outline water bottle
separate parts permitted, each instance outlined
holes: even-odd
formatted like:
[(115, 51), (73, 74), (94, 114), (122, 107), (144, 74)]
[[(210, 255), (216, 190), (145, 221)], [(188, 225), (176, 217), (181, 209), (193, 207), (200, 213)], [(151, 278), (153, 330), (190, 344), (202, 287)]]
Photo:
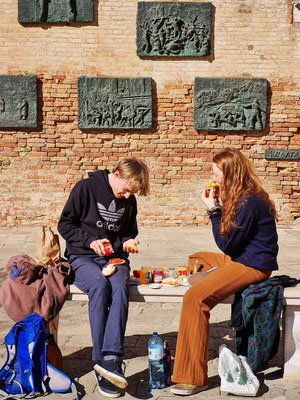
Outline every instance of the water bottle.
[(148, 340), (148, 349), (149, 371), (149, 383), (150, 389), (162, 389), (166, 387), (164, 370), (163, 349), (163, 342), (161, 338), (159, 338), (157, 332), (154, 332), (152, 337)]

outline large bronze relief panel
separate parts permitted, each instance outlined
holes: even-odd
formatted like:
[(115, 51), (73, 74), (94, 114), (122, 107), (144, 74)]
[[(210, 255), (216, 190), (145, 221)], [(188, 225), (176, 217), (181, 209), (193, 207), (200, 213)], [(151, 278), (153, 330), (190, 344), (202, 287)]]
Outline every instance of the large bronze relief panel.
[(73, 22), (89, 22), (93, 21), (93, 0), (18, 0), (18, 21), (21, 23), (50, 23)]
[(165, 2), (138, 2), (137, 21), (137, 55), (142, 57), (165, 56), (198, 57), (209, 56), (211, 51), (211, 3)]
[(195, 129), (222, 130), (261, 130), (265, 129), (266, 122), (267, 102), (267, 80), (258, 78), (195, 78), (194, 91), (194, 125)]
[(126, 129), (148, 129), (152, 127), (152, 78), (103, 78), (95, 77), (81, 76), (77, 78), (78, 94), (78, 127), (82, 129), (103, 129), (107, 128)]
[(37, 126), (37, 83), (36, 76), (16, 75), (0, 75), (0, 128), (29, 128)]

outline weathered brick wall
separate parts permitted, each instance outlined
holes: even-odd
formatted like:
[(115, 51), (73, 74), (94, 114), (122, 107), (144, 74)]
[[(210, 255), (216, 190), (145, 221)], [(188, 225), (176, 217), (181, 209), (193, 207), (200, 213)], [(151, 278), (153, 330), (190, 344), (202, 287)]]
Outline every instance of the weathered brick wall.
[[(234, 0), (213, 1), (213, 56), (203, 59), (140, 59), (136, 54), (136, 17), (137, 1), (95, 0), (95, 22), (90, 24), (22, 25), (17, 22), (17, 0), (2, 0), (0, 12), (0, 74), (31, 74), (38, 75), (39, 127), (31, 130), (0, 129), (1, 182), (0, 205), (0, 224), (4, 226), (51, 224), (55, 225), (72, 186), (89, 171), (112, 166), (119, 157), (127, 155), (142, 157), (151, 167), (151, 196), (138, 199), (140, 224), (169, 225), (206, 223), (207, 219), (200, 199), (203, 185), (209, 179), (213, 152), (225, 146), (233, 146), (243, 150), (253, 161), (267, 189), (277, 205), (281, 223), (290, 223), (300, 215), (299, 161), (269, 161), (264, 158), (264, 151), (269, 148), (300, 149), (300, 48), (300, 24), (292, 24), (289, 0), (240, 1)], [(77, 126), (77, 93), (76, 78), (80, 75), (119, 77), (152, 77), (154, 86), (153, 115), (153, 129), (144, 131), (130, 130), (80, 130)], [(197, 77), (257, 77), (269, 80), (268, 101), (268, 123), (265, 131), (196, 131), (193, 127), (193, 81)]]

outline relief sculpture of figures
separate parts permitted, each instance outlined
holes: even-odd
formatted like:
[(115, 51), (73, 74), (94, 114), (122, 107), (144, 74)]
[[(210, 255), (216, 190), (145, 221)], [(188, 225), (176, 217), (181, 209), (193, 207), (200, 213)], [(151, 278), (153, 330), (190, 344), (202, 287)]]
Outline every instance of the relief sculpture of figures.
[(28, 128), (37, 127), (37, 81), (36, 76), (20, 75), (0, 75), (0, 128)]
[(28, 102), (24, 99), (23, 99), (19, 107), (19, 119), (27, 120), (28, 116), (28, 111), (29, 107)]
[(144, 57), (151, 56), (209, 56), (211, 44), (211, 3), (190, 3), (184, 2), (180, 3), (162, 2), (138, 2), (137, 23), (137, 54)]
[(151, 78), (101, 78), (81, 76), (77, 78), (78, 92), (78, 126), (82, 129), (102, 129), (106, 128), (133, 129), (148, 129), (152, 127), (152, 83)]
[[(48, 20), (49, 8), (49, 3), (53, 0), (35, 0), (39, 3), (40, 11), (40, 16), (39, 20), (42, 22), (46, 22)], [(66, 5), (68, 10), (69, 20), (70, 21), (72, 21), (76, 20), (76, 0), (66, 0)]]
[(18, 0), (18, 21), (22, 23), (49, 23), (72, 22), (88, 22), (93, 21), (93, 7), (94, 0), (22, 0)]
[(1, 100), (0, 98), (0, 112), (1, 114), (5, 112), (5, 101), (3, 97)]
[(196, 78), (194, 88), (194, 125), (195, 129), (223, 130), (265, 130), (267, 105), (267, 79), (233, 78)]

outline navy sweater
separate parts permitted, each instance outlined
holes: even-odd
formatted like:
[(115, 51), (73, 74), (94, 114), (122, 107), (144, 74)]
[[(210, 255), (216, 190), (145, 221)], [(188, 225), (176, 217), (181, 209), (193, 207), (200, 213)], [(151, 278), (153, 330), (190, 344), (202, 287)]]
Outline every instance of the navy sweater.
[(221, 219), (221, 215), (217, 213), (212, 214), (210, 217), (212, 225), (213, 234), (217, 245), (226, 255), (230, 256), (232, 260), (257, 269), (274, 270), (278, 269), (277, 259), (278, 249), (278, 238), (275, 221), (263, 199), (256, 195), (252, 195), (241, 201), (236, 210), (236, 218), (235, 223), (226, 236), (220, 236), (219, 230)]
[(108, 170), (99, 170), (94, 172), (89, 173), (89, 178), (79, 181), (72, 190), (58, 222), (58, 230), (61, 235), (66, 241), (66, 249), (65, 256), (84, 254), (89, 255), (95, 255), (95, 252), (89, 247), (92, 241), (105, 238), (109, 239), (113, 247), (114, 251), (113, 256), (122, 255), (129, 255), (123, 252), (122, 244), (127, 240), (136, 237), (138, 233), (137, 223), (136, 219), (137, 211), (136, 197), (132, 195), (127, 199), (123, 198), (119, 199), (115, 197), (108, 180)]

